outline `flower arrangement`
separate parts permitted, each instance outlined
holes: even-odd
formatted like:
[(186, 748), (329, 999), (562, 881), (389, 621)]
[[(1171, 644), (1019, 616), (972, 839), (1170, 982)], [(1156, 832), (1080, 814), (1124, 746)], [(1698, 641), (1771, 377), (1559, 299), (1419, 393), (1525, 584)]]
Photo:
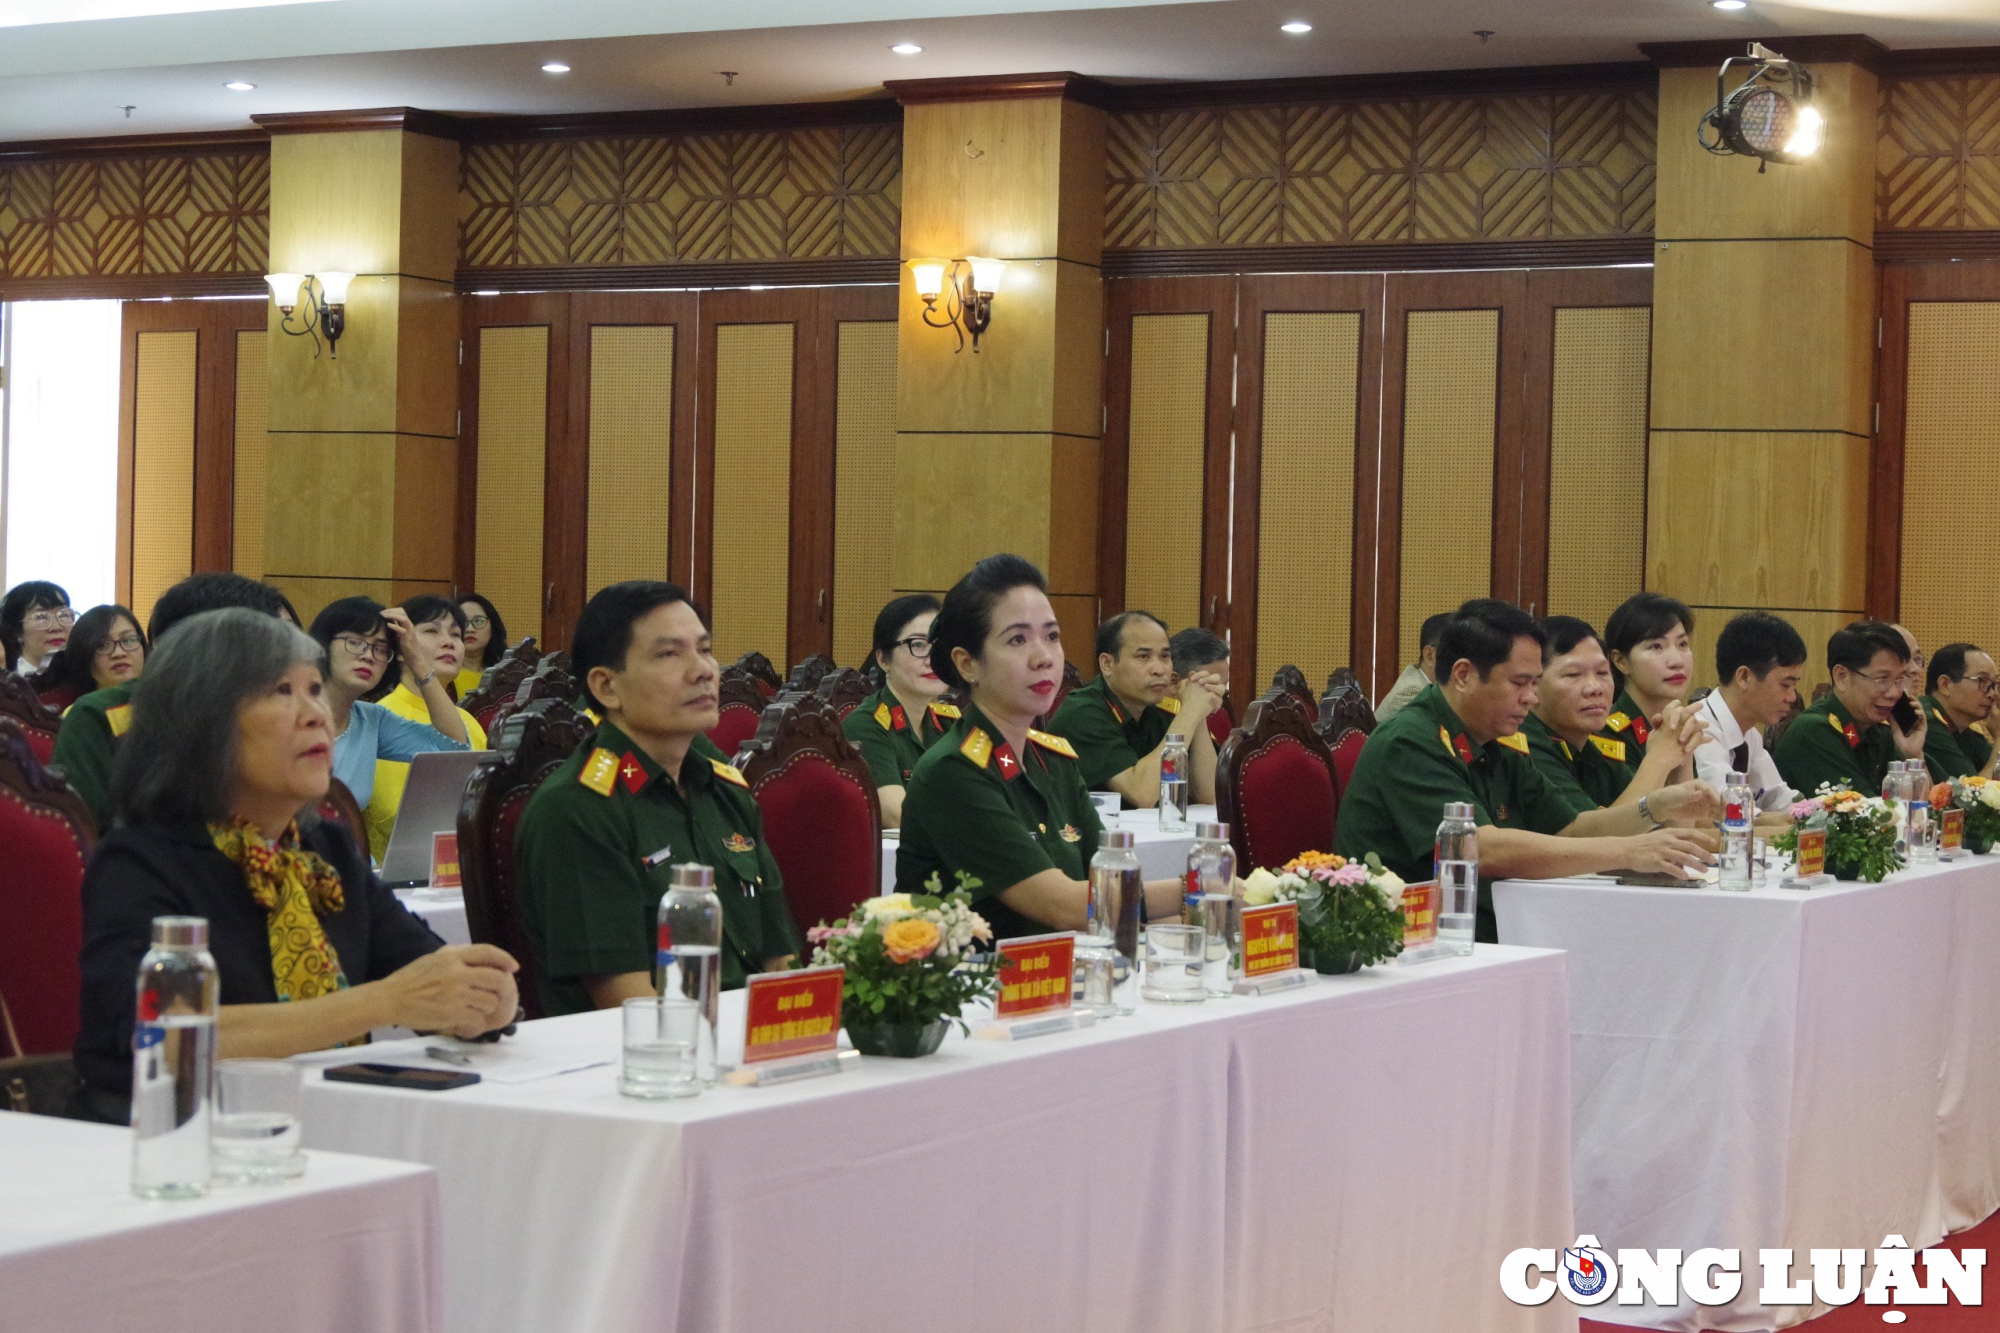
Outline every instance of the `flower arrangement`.
[(1964, 811), (1964, 845), (1975, 854), (1986, 854), (2000, 839), (2000, 781), (1966, 775), (1932, 787), (1929, 799), (1934, 810), (1957, 808)]
[(967, 1028), (960, 1014), (965, 1003), (992, 995), (997, 986), (997, 967), (992, 961), (968, 962), (973, 943), (991, 941), (991, 927), (971, 906), (970, 892), (980, 881), (959, 872), (957, 890), (946, 894), (933, 874), (926, 894), (891, 894), (865, 900), (844, 920), (808, 930), (814, 965), (844, 966), (843, 1023), (855, 1047), (865, 1053), (915, 1055), (935, 1050), (950, 1020)]
[(1296, 901), (1299, 906), (1299, 929), (1302, 960), (1323, 973), (1349, 972), (1400, 954), (1405, 924), (1402, 903), (1405, 881), (1385, 868), (1373, 852), (1361, 862), (1350, 862), (1339, 856), (1315, 851), (1303, 853), (1274, 872), (1259, 867), (1245, 879), (1244, 905), (1257, 906), (1277, 901)]
[(1879, 797), (1872, 797), (1824, 783), (1817, 795), (1791, 805), (1792, 827), (1771, 840), (1773, 849), (1796, 858), (1798, 831), (1823, 829), (1827, 832), (1826, 867), (1837, 879), (1879, 882), (1903, 867), (1903, 859), (1895, 850), (1897, 814), (1891, 802)]

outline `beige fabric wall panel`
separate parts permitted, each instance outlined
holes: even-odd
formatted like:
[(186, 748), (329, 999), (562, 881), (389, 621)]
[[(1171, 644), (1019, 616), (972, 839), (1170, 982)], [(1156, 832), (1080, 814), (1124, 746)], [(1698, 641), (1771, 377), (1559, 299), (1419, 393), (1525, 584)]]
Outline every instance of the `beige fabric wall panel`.
[(838, 328), (835, 479), (834, 657), (842, 666), (858, 666), (869, 654), (874, 617), (894, 594), (895, 458), (897, 325), (892, 321), (843, 321)]
[(1275, 312), (1265, 315), (1262, 420), (1262, 455), (1258, 526), (1257, 662), (1262, 675), (1285, 663), (1299, 666), (1309, 682), (1322, 682), (1333, 669), (1352, 663), (1353, 526), (1358, 379), (1360, 368), (1361, 315), (1349, 312)]
[(1976, 570), (1992, 547), (1989, 541), (1946, 518), (1962, 495), (1976, 513), (2000, 452), (2000, 302), (1913, 302), (1909, 308), (1908, 394), (1905, 434), (1900, 616), (1929, 650), (1951, 641), (1972, 641), (2000, 652), (2000, 603), (1991, 595), (1967, 596), (1968, 588), (1985, 586)]
[(787, 663), (791, 448), (795, 326), (790, 323), (726, 324), (716, 329), (713, 530), (714, 555), (712, 626), (716, 656), (726, 663), (753, 649), (764, 653), (775, 663)]
[(549, 330), (546, 326), (488, 327), (480, 331), (477, 501), (476, 588), (497, 605), (513, 637), (540, 636), (544, 597), (543, 557)]
[(1127, 486), (1125, 606), (1154, 612), (1175, 630), (1200, 623), (1200, 563), (1208, 385), (1209, 316), (1205, 313), (1138, 315), (1131, 320), (1131, 397)]
[(670, 548), (669, 457), (672, 440), (674, 325), (597, 326), (590, 329), (589, 486), (586, 575), (586, 594), (627, 579), (666, 580)]
[(1644, 307), (1560, 308), (1555, 312), (1551, 428), (1548, 611), (1583, 618), (1601, 630), (1611, 610), (1644, 586), (1644, 529), (1622, 519), (1646, 496), (1647, 417), (1651, 311)]
[(1491, 548), (1500, 312), (1493, 309), (1412, 311), (1407, 315), (1400, 547), (1399, 662), (1417, 660), (1421, 624), (1429, 615), (1454, 608), (1468, 598), (1488, 596), (1492, 585)]
[(198, 335), (193, 331), (137, 333), (132, 501), (131, 607), (143, 625), (149, 618), (154, 602), (165, 589), (192, 572), (193, 546), (195, 411)]
[(236, 336), (234, 440), (234, 474), (232, 539), (234, 572), (260, 580), (265, 572), (267, 476), (269, 439), (266, 427), (268, 335), (265, 330), (240, 330)]

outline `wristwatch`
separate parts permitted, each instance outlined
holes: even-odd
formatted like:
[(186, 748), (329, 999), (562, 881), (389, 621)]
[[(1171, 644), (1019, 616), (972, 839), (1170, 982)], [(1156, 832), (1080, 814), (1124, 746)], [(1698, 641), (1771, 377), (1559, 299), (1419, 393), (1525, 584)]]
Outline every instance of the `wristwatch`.
[(1642, 796), (1637, 804), (1638, 813), (1649, 822), (1651, 828), (1656, 830), (1665, 826), (1663, 821), (1659, 820), (1650, 810), (1649, 796)]

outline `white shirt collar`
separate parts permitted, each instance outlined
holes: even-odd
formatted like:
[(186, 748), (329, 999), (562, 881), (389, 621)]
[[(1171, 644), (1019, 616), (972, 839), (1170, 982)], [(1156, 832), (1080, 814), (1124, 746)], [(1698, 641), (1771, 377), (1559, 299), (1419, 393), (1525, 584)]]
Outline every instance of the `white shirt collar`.
[(1720, 690), (1716, 689), (1703, 699), (1703, 706), (1707, 711), (1715, 738), (1725, 751), (1732, 751), (1746, 739), (1746, 733), (1738, 724), (1733, 713), (1722, 696)]

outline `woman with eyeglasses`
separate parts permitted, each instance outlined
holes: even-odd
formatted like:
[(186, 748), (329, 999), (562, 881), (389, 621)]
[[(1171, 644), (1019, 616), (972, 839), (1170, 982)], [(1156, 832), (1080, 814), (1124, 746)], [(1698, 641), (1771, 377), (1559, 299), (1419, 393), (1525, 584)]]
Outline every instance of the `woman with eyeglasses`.
[(490, 599), (474, 592), (460, 599), (460, 609), (465, 619), (464, 636), (464, 662), (455, 679), (454, 688), (456, 696), (461, 699), (477, 687), (484, 670), (498, 664), (508, 648), (506, 626)]
[(28, 581), (15, 586), (0, 599), (0, 666), (29, 676), (44, 669), (68, 641), (75, 619), (66, 590), (48, 581)]
[(959, 717), (959, 709), (939, 702), (947, 687), (931, 667), (929, 630), (941, 603), (927, 594), (911, 594), (891, 600), (878, 615), (873, 630), (873, 664), (882, 672), (883, 687), (861, 701), (843, 722), (843, 732), (867, 760), (877, 791), (884, 828), (900, 827), (905, 787), (921, 754)]
[(67, 644), (45, 675), (39, 690), (43, 703), (65, 711), (81, 696), (95, 691), (131, 683), (141, 674), (149, 646), (131, 611), (122, 605), (101, 605), (86, 612), (75, 622)]
[[(364, 810), (372, 799), (376, 762), (381, 759), (408, 761), (418, 753), (469, 748), (469, 736), (461, 714), (438, 677), (431, 650), (400, 606), (388, 608), (363, 595), (333, 601), (315, 617), (310, 632), (327, 654), (324, 692), (334, 731), (333, 777), (344, 784)], [(393, 684), (399, 656), (402, 678), (420, 695), (428, 711), (429, 724), (404, 718), (365, 697)]]

